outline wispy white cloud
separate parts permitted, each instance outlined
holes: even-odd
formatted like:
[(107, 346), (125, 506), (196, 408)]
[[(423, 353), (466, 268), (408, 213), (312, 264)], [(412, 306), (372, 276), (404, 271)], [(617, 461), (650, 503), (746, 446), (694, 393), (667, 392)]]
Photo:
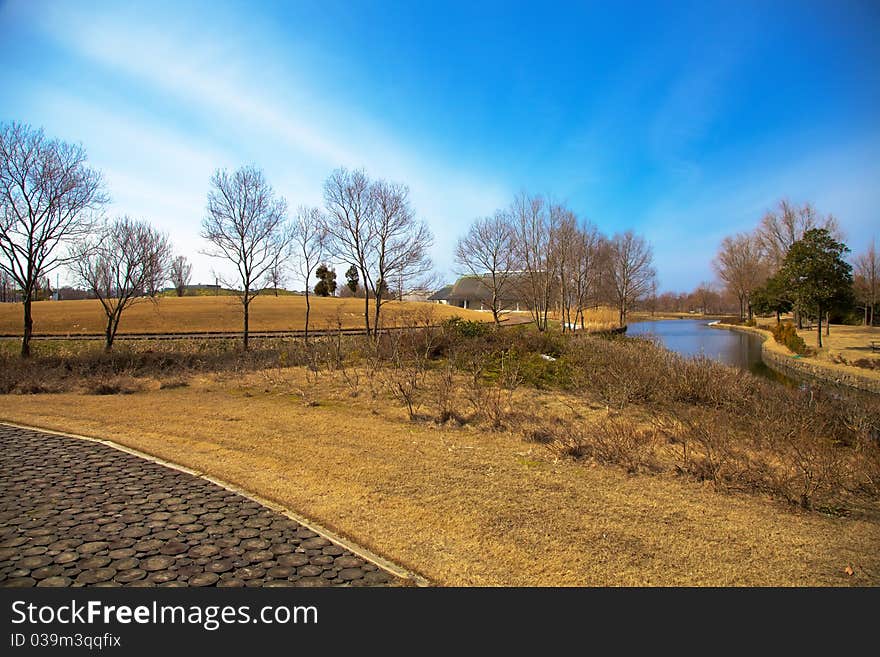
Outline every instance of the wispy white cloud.
[[(82, 137), (97, 161), (112, 161), (106, 172), (117, 204), (144, 205), (175, 223), (181, 241), (192, 248), (201, 215), (193, 217), (197, 197), (202, 208), (211, 169), (253, 162), (265, 168), (273, 185), (293, 203), (320, 203), (322, 182), (336, 166), (365, 167), (371, 175), (403, 181), (411, 187), (413, 202), (435, 232), (434, 258), (441, 268), (449, 268), (455, 234), (477, 214), (487, 214), (508, 200), (508, 189), (483, 171), (470, 171), (459, 163), (437, 161), (421, 155), (418, 144), (400, 143), (380, 117), (365, 116), (355, 107), (341, 106), (331, 98), (321, 98), (295, 67), (277, 60), (266, 66), (260, 58), (267, 52), (266, 46), (210, 32), (216, 26), (204, 25), (198, 32), (157, 15), (154, 22), (138, 22), (112, 11), (84, 14), (74, 5), (49, 5), (25, 12), (49, 38), (138, 93), (160, 98), (170, 116), (151, 116), (148, 110), (133, 108), (123, 95), (113, 108), (99, 108), (86, 97), (54, 97), (50, 102), (75, 108), (82, 116), (79, 126), (100, 126), (100, 136), (87, 129)], [(174, 128), (180, 114), (186, 117), (186, 126)], [(208, 268), (207, 261), (198, 261), (196, 270)], [(117, 157), (123, 151), (133, 154), (130, 158)]]

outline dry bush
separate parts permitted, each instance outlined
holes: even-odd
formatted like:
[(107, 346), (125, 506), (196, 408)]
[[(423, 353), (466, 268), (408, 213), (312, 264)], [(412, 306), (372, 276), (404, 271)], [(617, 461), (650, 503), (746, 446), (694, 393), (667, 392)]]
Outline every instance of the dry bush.
[(425, 369), (410, 363), (400, 362), (383, 370), (383, 378), (387, 390), (406, 407), (410, 421), (420, 419), (419, 411), (422, 405), (424, 395)]
[(456, 376), (456, 369), (451, 363), (447, 362), (440, 369), (434, 382), (434, 402), (436, 410), (437, 421), (442, 424), (454, 419), (458, 423), (464, 423), (464, 417), (457, 411), (458, 403), (457, 396), (458, 382)]
[[(644, 470), (653, 470), (657, 468), (655, 455), (656, 433), (652, 428), (642, 426), (628, 419), (608, 416), (596, 424), (587, 425), (575, 422), (567, 422), (549, 427), (536, 435), (533, 429), (527, 437), (534, 441), (548, 443), (560, 454), (577, 459), (590, 458), (600, 463), (613, 464), (625, 468), (627, 472), (634, 473)], [(552, 435), (552, 440), (548, 440), (548, 434)]]
[(133, 394), (141, 391), (146, 388), (144, 381), (127, 375), (116, 375), (103, 380), (91, 380), (85, 384), (85, 389), (88, 394), (100, 395)]

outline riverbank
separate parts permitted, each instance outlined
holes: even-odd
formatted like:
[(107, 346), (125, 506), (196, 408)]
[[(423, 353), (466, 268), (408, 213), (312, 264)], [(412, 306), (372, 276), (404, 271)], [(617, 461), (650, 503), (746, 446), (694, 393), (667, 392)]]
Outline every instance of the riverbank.
[(716, 319), (720, 320), (731, 319), (734, 317), (727, 314), (705, 314), (682, 312), (653, 312), (636, 311), (628, 313), (629, 322), (665, 320), (669, 319), (696, 320), (712, 320)]
[[(762, 359), (767, 366), (783, 374), (810, 378), (823, 382), (855, 389), (880, 395), (880, 370), (870, 370), (828, 360), (828, 350), (821, 352), (816, 356), (802, 356), (791, 352), (788, 348), (774, 340), (771, 332), (766, 328), (729, 324), (720, 322), (709, 325), (715, 328), (719, 328), (753, 334), (763, 338), (761, 353)], [(832, 331), (839, 327), (833, 327)]]

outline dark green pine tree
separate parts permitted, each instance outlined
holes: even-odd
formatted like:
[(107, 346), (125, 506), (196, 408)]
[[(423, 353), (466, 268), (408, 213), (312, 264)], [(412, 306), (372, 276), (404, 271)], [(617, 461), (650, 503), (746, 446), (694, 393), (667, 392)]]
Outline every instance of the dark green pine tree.
[(322, 264), (315, 270), (315, 275), (318, 281), (314, 289), (315, 294), (322, 297), (328, 297), (334, 294), (336, 289), (336, 272), (328, 267), (326, 264)]
[(353, 294), (357, 292), (359, 284), (359, 273), (357, 267), (353, 265), (345, 272), (346, 285)]
[(774, 276), (770, 277), (762, 286), (753, 291), (750, 300), (752, 309), (760, 315), (774, 313), (779, 324), (781, 314), (792, 310), (793, 304), (790, 293), (786, 288), (785, 281), (778, 271)]
[(849, 251), (846, 245), (833, 239), (827, 229), (818, 228), (806, 231), (802, 239), (793, 244), (786, 255), (779, 273), (784, 288), (799, 311), (814, 314), (818, 317), (818, 347), (822, 348), (822, 320), (825, 313), (834, 310), (845, 310), (854, 304), (852, 285), (852, 267), (843, 258)]

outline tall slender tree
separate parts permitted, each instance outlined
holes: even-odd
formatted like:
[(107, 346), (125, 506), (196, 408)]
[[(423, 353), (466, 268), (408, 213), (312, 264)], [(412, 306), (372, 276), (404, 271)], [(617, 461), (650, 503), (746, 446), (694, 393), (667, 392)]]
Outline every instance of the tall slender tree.
[(747, 318), (752, 320), (751, 295), (767, 279), (767, 268), (759, 241), (755, 235), (748, 233), (741, 233), (724, 238), (713, 265), (719, 277), (739, 302), (741, 320)]
[(613, 291), (618, 308), (620, 326), (625, 326), (629, 308), (637, 301), (650, 292), (652, 283), (656, 275), (653, 265), (653, 254), (650, 244), (642, 237), (629, 230), (614, 236), (609, 245), (609, 273)]
[(858, 296), (863, 305), (865, 325), (874, 325), (874, 310), (878, 302), (878, 293), (880, 286), (880, 260), (876, 249), (875, 240), (872, 240), (865, 252), (855, 258), (855, 288)]
[(426, 223), (417, 218), (409, 200), (409, 190), (405, 185), (380, 180), (372, 184), (373, 205), (371, 238), (368, 244), (369, 260), (374, 266), (365, 270), (365, 280), (374, 298), (374, 330), (378, 333), (381, 323), (381, 309), (388, 300), (391, 284), (396, 284), (402, 289), (407, 282), (430, 271), (432, 266), (428, 253), (433, 237)]
[(306, 283), (305, 290), (306, 311), (304, 329), (304, 339), (308, 342), (309, 335), (310, 305), (311, 307), (309, 284), (312, 274), (319, 262), (323, 260), (326, 236), (326, 228), (321, 208), (300, 206), (297, 211), (292, 228), (294, 256), (298, 265), (298, 270), (300, 275)]
[[(324, 184), (324, 196), (327, 219), (328, 248), (336, 259), (357, 268), (365, 287), (367, 286), (368, 272), (373, 251), (371, 247), (373, 240), (375, 205), (375, 197), (370, 180), (364, 171), (359, 170), (351, 171), (345, 168), (341, 168), (334, 171)], [(367, 336), (372, 334), (370, 322), (370, 294), (364, 294), (364, 319)]]
[(500, 325), (501, 315), (505, 308), (506, 299), (517, 276), (516, 268), (515, 231), (508, 214), (500, 210), (492, 216), (476, 219), (471, 225), (466, 235), (458, 240), (455, 253), (456, 262), (462, 271), (478, 278), (488, 288), (490, 308), (496, 327)]
[(522, 192), (515, 199), (511, 207), (511, 215), (515, 231), (516, 258), (522, 268), (521, 277), (517, 284), (518, 290), (525, 298), (533, 319), (539, 331), (545, 331), (548, 326), (548, 320), (556, 276), (554, 254), (552, 248), (553, 234), (556, 220), (561, 216), (543, 196), (531, 196)]
[(286, 223), (287, 204), (283, 198), (277, 197), (261, 171), (253, 166), (245, 166), (233, 172), (218, 170), (212, 175), (207, 205), (207, 215), (202, 223), (201, 236), (211, 244), (204, 254), (224, 259), (234, 264), (237, 276), (227, 279), (219, 277), (223, 284), (236, 291), (243, 308), (243, 348), (247, 351), (249, 344), (249, 305), (265, 286), (265, 278), (270, 269), (286, 257), (291, 239), (291, 234)]
[(170, 278), (178, 297), (183, 297), (187, 287), (191, 281), (192, 271), (192, 265), (184, 255), (178, 255), (172, 260), (170, 268)]
[(18, 286), (22, 297), (24, 314), (21, 356), (29, 357), (33, 328), (32, 305), (42, 279), (57, 268), (70, 262), (72, 256), (61, 247), (87, 235), (93, 226), (95, 214), (108, 201), (101, 175), (87, 165), (86, 152), (81, 146), (46, 137), (44, 132), (23, 123), (0, 124), (0, 257), (0, 267)]

